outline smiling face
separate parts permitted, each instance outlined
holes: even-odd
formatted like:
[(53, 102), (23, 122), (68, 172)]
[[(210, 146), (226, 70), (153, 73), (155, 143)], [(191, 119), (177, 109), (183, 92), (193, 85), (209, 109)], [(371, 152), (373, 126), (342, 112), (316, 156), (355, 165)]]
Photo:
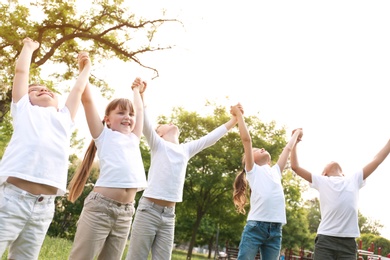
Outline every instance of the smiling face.
[(36, 85), (34, 84), (29, 86), (28, 91), (29, 98), (32, 105), (34, 105), (42, 107), (53, 107), (58, 108), (58, 98), (56, 94), (46, 87), (41, 85)]
[(120, 132), (124, 134), (130, 134), (133, 130), (135, 126), (136, 121), (135, 116), (135, 112), (129, 100), (123, 99), (119, 100), (115, 100), (109, 105), (104, 119), (108, 127), (114, 131)]

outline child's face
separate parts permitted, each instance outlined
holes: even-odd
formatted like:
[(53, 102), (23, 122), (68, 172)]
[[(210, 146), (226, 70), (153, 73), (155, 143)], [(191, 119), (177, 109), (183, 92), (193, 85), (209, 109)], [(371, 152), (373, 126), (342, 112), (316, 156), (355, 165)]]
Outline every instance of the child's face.
[(44, 86), (38, 85), (33, 85), (28, 88), (28, 93), (31, 104), (34, 105), (42, 107), (53, 107), (58, 108), (58, 98), (56, 94)]
[(130, 112), (128, 109), (124, 110), (120, 109), (118, 105), (115, 109), (110, 112), (108, 116), (105, 116), (105, 121), (108, 127), (114, 131), (116, 131), (120, 132), (124, 134), (130, 134), (133, 130), (135, 126), (136, 121), (134, 112)]
[(340, 165), (336, 162), (333, 161), (331, 162), (325, 166), (325, 167), (322, 174), (324, 176), (344, 176), (343, 172), (342, 174), (342, 169)]
[(254, 160), (256, 164), (261, 165), (270, 164), (271, 158), (270, 154), (263, 148), (259, 149), (257, 148), (253, 148), (253, 154)]

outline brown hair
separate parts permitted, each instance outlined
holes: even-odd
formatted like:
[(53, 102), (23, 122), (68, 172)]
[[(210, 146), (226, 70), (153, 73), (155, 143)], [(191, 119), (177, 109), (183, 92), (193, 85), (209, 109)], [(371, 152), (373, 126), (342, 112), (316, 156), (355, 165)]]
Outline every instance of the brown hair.
[[(90, 173), (97, 149), (94, 140), (92, 140), (89, 145), (84, 156), (84, 158), (81, 164), (77, 169), (69, 184), (69, 190), (68, 201), (74, 202), (81, 194), (83, 190)], [(134, 113), (134, 108), (131, 101), (128, 99), (122, 98), (118, 98), (111, 101), (107, 106), (105, 111), (105, 115), (108, 116), (110, 112), (114, 110), (118, 107), (123, 110), (127, 109), (131, 112)], [(105, 124), (104, 119), (101, 123)]]
[(242, 160), (243, 170), (237, 174), (233, 186), (233, 201), (237, 212), (242, 214), (246, 214), (245, 206), (249, 203), (247, 203), (248, 197), (248, 191), (247, 193), (248, 184), (246, 179), (245, 164), (244, 155)]

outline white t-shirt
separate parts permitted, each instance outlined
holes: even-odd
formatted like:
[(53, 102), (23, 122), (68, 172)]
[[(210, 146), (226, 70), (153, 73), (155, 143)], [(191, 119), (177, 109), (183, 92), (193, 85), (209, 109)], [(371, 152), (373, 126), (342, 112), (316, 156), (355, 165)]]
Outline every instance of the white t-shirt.
[(246, 172), (246, 178), (251, 189), (250, 204), (250, 209), (247, 220), (249, 220), (278, 223), (286, 224), (285, 198), (281, 181), (282, 176), (278, 163), (271, 167), (268, 164), (260, 166), (255, 164), (251, 171)]
[(71, 133), (74, 125), (67, 106), (58, 111), (53, 107), (47, 107), (33, 106), (30, 102), (27, 93), (17, 103), (11, 102), (11, 111), (13, 127), (14, 131), (0, 164), (0, 183), (4, 182), (9, 176), (15, 177), (29, 181), (44, 184), (58, 188), (57, 195), (63, 195), (66, 191), (69, 157)]
[(100, 170), (100, 174), (95, 186), (98, 187), (125, 188), (138, 188), (138, 191), (144, 190), (147, 185), (145, 171), (139, 145), (140, 144), (140, 140), (135, 134), (131, 133), (127, 135), (110, 129), (105, 126), (98, 138), (94, 139), (97, 149), (97, 153), (99, 160)]
[(223, 125), (220, 126), (199, 139), (180, 144), (176, 144), (166, 141), (157, 134), (148, 117), (146, 109), (144, 110), (144, 122), (143, 133), (151, 150), (151, 163), (148, 174), (148, 186), (144, 191), (143, 196), (173, 202), (181, 202), (182, 200), (186, 170), (189, 159), (204, 149), (214, 144), (228, 132), (227, 128)]
[(361, 170), (351, 175), (337, 177), (333, 176), (329, 177), (320, 175), (312, 175), (312, 182), (311, 187), (319, 191), (319, 195), (321, 215), (321, 221), (317, 233), (329, 236), (344, 237), (350, 237), (355, 238), (360, 236), (360, 233), (358, 223), (358, 210), (359, 190), (365, 185), (365, 181), (363, 179), (363, 171)]

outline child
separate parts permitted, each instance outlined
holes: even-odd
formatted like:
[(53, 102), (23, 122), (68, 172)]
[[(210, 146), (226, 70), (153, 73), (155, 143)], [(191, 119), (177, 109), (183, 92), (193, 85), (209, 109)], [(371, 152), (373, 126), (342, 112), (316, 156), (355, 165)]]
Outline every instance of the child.
[(130, 100), (122, 98), (113, 100), (108, 104), (103, 121), (107, 126), (103, 125), (93, 101), (90, 86), (87, 87), (82, 97), (82, 101), (91, 135), (93, 139), (86, 153), (81, 166), (77, 171), (71, 181), (70, 185), (69, 200), (73, 202), (80, 196), (87, 179), (97, 150), (99, 159), (100, 174), (93, 190), (84, 201), (84, 206), (78, 222), (73, 246), (69, 259), (78, 259), (83, 260), (94, 259), (98, 254), (98, 259), (121, 259), (127, 240), (133, 216), (135, 211), (134, 202), (137, 191), (143, 190), (147, 185), (145, 172), (139, 146), (143, 125), (143, 106), (139, 91), (143, 85), (138, 77), (133, 83), (134, 107)]
[(250, 190), (250, 209), (239, 247), (239, 254), (237, 259), (254, 259), (260, 248), (261, 259), (274, 260), (279, 259), (282, 237), (282, 225), (286, 224), (285, 201), (283, 190), (281, 183), (282, 173), (286, 165), (291, 150), (296, 141), (301, 130), (296, 131), (280, 155), (276, 164), (271, 167), (271, 156), (266, 150), (252, 147), (252, 141), (243, 117), (241, 104), (231, 107), (231, 113), (237, 117), (239, 130), (244, 149), (243, 165), (244, 169), (236, 177), (234, 184), (234, 189), (233, 200), (238, 212), (245, 214), (246, 196), (247, 184), (249, 184)]
[(65, 103), (65, 107), (58, 109), (58, 99), (56, 94), (44, 86), (37, 84), (28, 85), (31, 60), (33, 52), (39, 48), (39, 43), (26, 37), (23, 41), (23, 47), (16, 64), (12, 93), (11, 114), (13, 118), (13, 135), (1, 161), (0, 170), (0, 253), (1, 256), (9, 245), (9, 259), (37, 259), (46, 234), (54, 215), (55, 206), (54, 201), (55, 197), (64, 194), (66, 189), (71, 132), (75, 116), (80, 103), (81, 95), (89, 78), (91, 66), (89, 58), (87, 53), (80, 53), (78, 59), (79, 66), (83, 68)]
[(331, 162), (326, 165), (321, 175), (313, 174), (300, 166), (298, 160), (296, 144), (291, 152), (291, 167), (298, 175), (309, 182), (311, 187), (319, 191), (319, 195), (321, 216), (321, 221), (317, 231), (317, 236), (315, 240), (314, 259), (320, 260), (323, 259), (356, 259), (357, 249), (356, 238), (360, 236), (358, 221), (358, 206), (359, 190), (365, 185), (365, 181), (384, 160), (390, 152), (390, 139), (387, 143), (368, 164), (356, 172), (350, 175), (344, 175), (340, 166), (337, 162)]
[(147, 111), (143, 111), (145, 112), (143, 133), (150, 147), (151, 153), (151, 164), (148, 173), (148, 186), (143, 193), (138, 205), (131, 231), (128, 253), (126, 259), (144, 260), (148, 259), (149, 252), (152, 251), (152, 259), (157, 260), (170, 260), (173, 248), (175, 219), (175, 207), (176, 203), (181, 202), (185, 178), (187, 164), (190, 159), (198, 153), (217, 142), (222, 137), (236, 124), (236, 120), (233, 116), (228, 122), (220, 126), (202, 138), (185, 143), (179, 143), (179, 138), (180, 132), (177, 126), (172, 124), (167, 124), (161, 125), (156, 129), (154, 129), (148, 117)]

